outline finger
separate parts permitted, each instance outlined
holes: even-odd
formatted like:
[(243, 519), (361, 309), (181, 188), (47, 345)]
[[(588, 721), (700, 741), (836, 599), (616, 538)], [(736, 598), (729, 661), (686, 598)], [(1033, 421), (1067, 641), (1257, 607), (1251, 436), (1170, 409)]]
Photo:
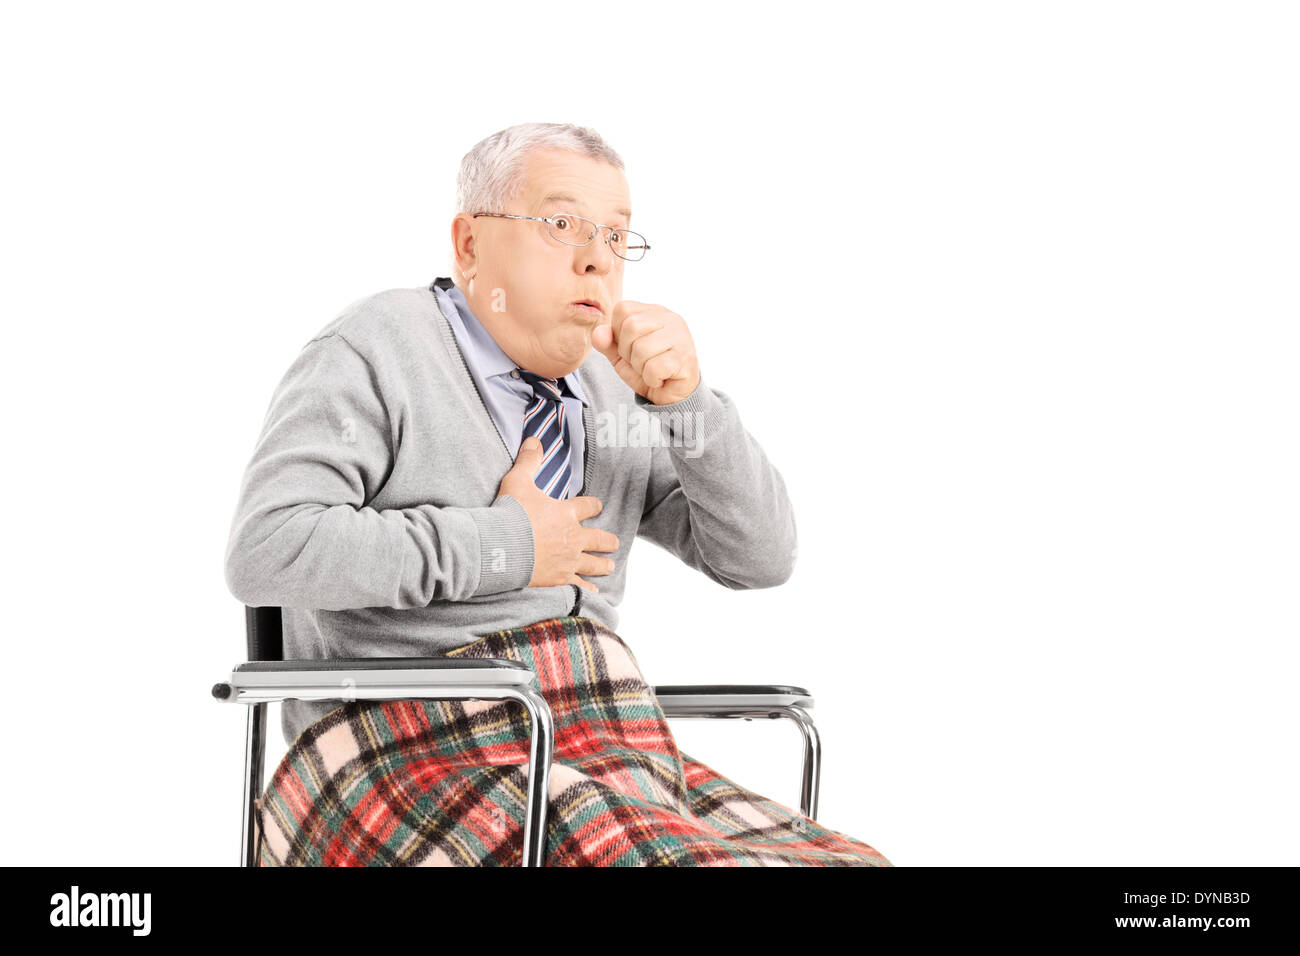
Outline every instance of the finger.
[(603, 576), (612, 573), (615, 569), (615, 563), (612, 559), (601, 556), (582, 554), (580, 558), (576, 573), (583, 575), (596, 575)]
[(586, 533), (583, 539), (583, 552), (616, 552), (620, 546), (620, 542), (617, 536), (610, 532), (597, 528), (583, 529)]
[(594, 593), (599, 593), (598, 589), (595, 584), (587, 581), (576, 574), (572, 574), (570, 581), (565, 583), (578, 585)]
[(516, 466), (524, 469), (530, 477), (535, 478), (542, 464), (542, 446), (540, 440), (535, 436), (528, 436), (521, 443), (516, 459)]
[(631, 300), (623, 300), (615, 305), (611, 313), (611, 327), (616, 343), (621, 336), (623, 323), (633, 315), (652, 307), (644, 303)]
[(650, 387), (657, 388), (661, 387), (670, 380), (676, 377), (685, 377), (680, 375), (685, 366), (685, 359), (677, 350), (671, 349), (654, 357), (646, 362), (641, 372), (643, 379)]
[(603, 509), (603, 504), (599, 498), (592, 496), (581, 496), (570, 500), (574, 507), (573, 512), (575, 518), (579, 522), (598, 515)]
[(612, 364), (616, 364), (619, 357), (614, 333), (610, 324), (606, 323), (597, 326), (592, 332), (592, 344), (594, 348), (608, 359)]
[(612, 326), (602, 325), (593, 330), (592, 337), (593, 347), (604, 355), (621, 379), (635, 392), (644, 395), (646, 387), (635, 370), (620, 354)]
[(664, 327), (664, 322), (650, 312), (629, 318), (624, 324), (617, 343), (619, 354), (635, 368), (635, 364), (632, 360), (631, 353), (634, 346), (639, 339)]
[(628, 359), (632, 366), (644, 375), (644, 367), (649, 360), (682, 344), (679, 336), (675, 334), (674, 330), (667, 328), (661, 328), (638, 338), (631, 347)]

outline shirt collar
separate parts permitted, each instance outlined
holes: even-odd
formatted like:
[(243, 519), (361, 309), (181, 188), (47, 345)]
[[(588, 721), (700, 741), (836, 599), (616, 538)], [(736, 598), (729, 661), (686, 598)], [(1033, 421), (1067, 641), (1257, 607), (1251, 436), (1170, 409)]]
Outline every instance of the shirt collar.
[[(472, 361), (476, 369), (486, 382), (488, 378), (508, 374), (515, 370), (518, 366), (501, 348), (471, 310), (460, 288), (454, 285), (446, 289), (435, 285), (435, 293), (441, 292), (454, 304), (468, 335), (474, 346), (466, 361)], [(585, 407), (589, 405), (576, 369), (562, 378), (570, 394), (579, 399)]]

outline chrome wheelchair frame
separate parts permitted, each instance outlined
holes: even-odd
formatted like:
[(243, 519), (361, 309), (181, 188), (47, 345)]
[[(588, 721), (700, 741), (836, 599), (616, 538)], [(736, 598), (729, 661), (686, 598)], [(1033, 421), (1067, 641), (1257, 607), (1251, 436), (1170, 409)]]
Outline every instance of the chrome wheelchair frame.
[[(530, 724), (527, 807), (524, 821), (522, 866), (544, 866), (549, 777), (554, 749), (554, 727), (550, 709), (533, 684), (534, 672), (519, 662), (500, 659), (420, 658), (360, 658), (284, 661), (281, 609), (277, 607), (245, 607), (248, 661), (234, 667), (229, 680), (214, 685), (211, 692), (218, 701), (248, 705), (241, 817), (241, 867), (257, 866), (258, 843), (257, 808), (264, 784), (268, 704), (287, 700), (401, 700), (410, 699), (516, 701), (527, 711)], [(801, 729), (804, 743), (800, 811), (812, 820), (817, 816), (821, 765), (821, 741), (809, 712), (815, 701), (804, 688), (783, 685), (654, 685), (652, 691), (669, 718), (791, 719)]]

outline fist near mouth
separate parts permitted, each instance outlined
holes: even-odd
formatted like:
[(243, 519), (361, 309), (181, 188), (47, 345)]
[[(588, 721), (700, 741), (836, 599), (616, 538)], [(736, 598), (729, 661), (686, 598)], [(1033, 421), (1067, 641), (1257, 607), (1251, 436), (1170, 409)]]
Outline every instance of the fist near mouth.
[(666, 405), (685, 399), (694, 392), (700, 381), (699, 365), (692, 336), (681, 316), (659, 305), (623, 300), (614, 307), (609, 322), (597, 326), (592, 333), (592, 345), (605, 356), (625, 383), (637, 393), (656, 405)]

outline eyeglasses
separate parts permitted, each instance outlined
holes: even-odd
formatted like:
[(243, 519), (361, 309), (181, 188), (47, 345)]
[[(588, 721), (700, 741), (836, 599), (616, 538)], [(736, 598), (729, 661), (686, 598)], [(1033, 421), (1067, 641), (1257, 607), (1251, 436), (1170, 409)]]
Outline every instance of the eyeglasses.
[(644, 236), (629, 230), (596, 223), (575, 215), (560, 213), (550, 217), (523, 216), (506, 214), (477, 213), (473, 217), (488, 217), (538, 221), (546, 223), (549, 234), (562, 243), (579, 247), (588, 245), (600, 230), (608, 230), (606, 241), (617, 256), (628, 261), (638, 261), (643, 258), (650, 247)]

